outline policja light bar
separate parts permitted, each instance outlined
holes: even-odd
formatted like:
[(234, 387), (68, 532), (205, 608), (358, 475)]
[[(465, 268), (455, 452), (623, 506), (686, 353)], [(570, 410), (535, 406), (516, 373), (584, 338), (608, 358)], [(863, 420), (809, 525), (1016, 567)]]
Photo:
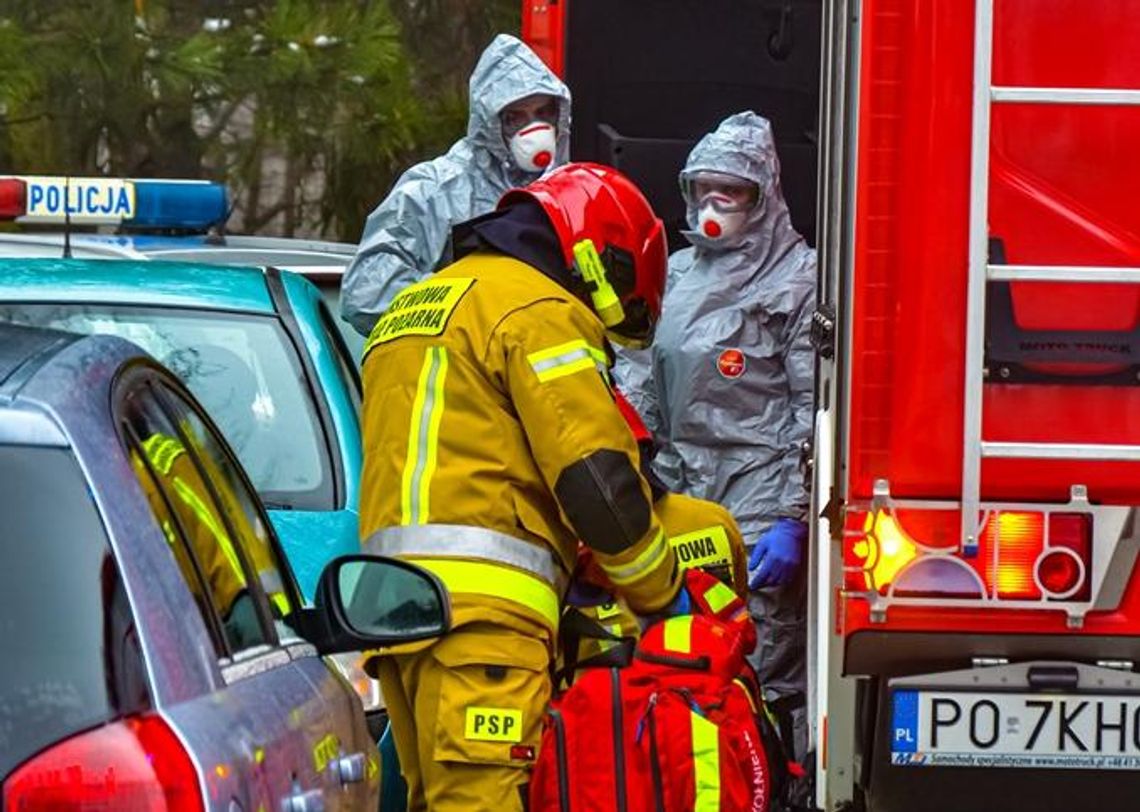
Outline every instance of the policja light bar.
[(8, 176), (0, 178), (0, 219), (23, 223), (121, 226), (128, 229), (175, 229), (189, 231), (205, 231), (224, 222), (228, 215), (229, 205), (225, 187), (208, 181), (127, 179), (94, 177)]

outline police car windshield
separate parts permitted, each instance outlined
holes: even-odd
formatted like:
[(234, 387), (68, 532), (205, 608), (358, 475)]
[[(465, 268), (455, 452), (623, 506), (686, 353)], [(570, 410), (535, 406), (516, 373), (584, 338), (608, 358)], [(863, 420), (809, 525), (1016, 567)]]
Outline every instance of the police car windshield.
[(279, 323), (273, 317), (200, 310), (132, 307), (98, 303), (8, 303), (0, 304), (0, 320), (85, 333), (114, 334), (136, 343), (165, 365), (183, 381), (216, 422), (267, 505), (312, 510), (335, 510), (331, 460), (299, 360)]

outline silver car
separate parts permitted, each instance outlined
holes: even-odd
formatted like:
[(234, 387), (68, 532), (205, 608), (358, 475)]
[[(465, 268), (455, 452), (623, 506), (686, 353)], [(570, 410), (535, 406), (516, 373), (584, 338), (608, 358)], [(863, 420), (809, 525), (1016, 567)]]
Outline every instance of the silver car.
[(173, 810), (376, 810), (380, 791), (379, 759), (356, 694), (321, 656), (440, 634), (446, 624), (446, 602), (432, 577), (397, 562), (356, 555), (332, 561), (321, 577), (315, 608), (304, 608), (269, 522), (245, 474), (206, 414), (176, 378), (134, 345), (121, 339), (0, 325), (0, 601), (0, 649), (5, 667), (0, 670), (0, 808), (167, 808)]

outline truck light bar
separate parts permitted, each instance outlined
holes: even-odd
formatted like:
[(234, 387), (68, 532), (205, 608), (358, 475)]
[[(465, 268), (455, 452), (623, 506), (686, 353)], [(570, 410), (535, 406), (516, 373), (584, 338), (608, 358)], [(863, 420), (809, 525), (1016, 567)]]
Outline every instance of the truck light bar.
[(76, 225), (119, 225), (129, 228), (204, 231), (225, 221), (229, 210), (225, 186), (205, 181), (187, 180), (161, 180), (34, 176), (0, 176), (0, 220), (14, 220), (18, 222), (63, 225), (69, 221)]

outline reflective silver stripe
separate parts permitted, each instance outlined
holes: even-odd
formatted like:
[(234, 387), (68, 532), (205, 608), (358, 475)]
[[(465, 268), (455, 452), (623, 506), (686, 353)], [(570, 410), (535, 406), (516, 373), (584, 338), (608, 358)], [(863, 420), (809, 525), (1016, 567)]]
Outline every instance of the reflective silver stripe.
[(563, 570), (550, 549), (489, 529), (465, 525), (425, 524), (412, 526), (394, 526), (381, 529), (369, 536), (364, 545), (366, 551), (373, 554), (391, 556), (428, 557), (476, 559), (513, 567), (536, 577), (553, 587), (560, 593), (567, 579)]
[(668, 553), (669, 549), (663, 531), (659, 531), (657, 535), (647, 547), (637, 556), (633, 560), (622, 565), (602, 563), (602, 567), (613, 583), (620, 586), (633, 582), (661, 563), (661, 559)]
[(604, 362), (597, 360), (594, 354), (585, 348), (570, 351), (562, 355), (531, 363), (532, 367), (537, 374), (554, 368), (569, 364), (575, 361), (589, 359), (594, 360), (596, 366), (604, 370), (605, 369)]
[(578, 339), (528, 354), (527, 359), (540, 382), (545, 383), (583, 370), (596, 369), (609, 381), (608, 359), (604, 351), (591, 346), (584, 340)]

